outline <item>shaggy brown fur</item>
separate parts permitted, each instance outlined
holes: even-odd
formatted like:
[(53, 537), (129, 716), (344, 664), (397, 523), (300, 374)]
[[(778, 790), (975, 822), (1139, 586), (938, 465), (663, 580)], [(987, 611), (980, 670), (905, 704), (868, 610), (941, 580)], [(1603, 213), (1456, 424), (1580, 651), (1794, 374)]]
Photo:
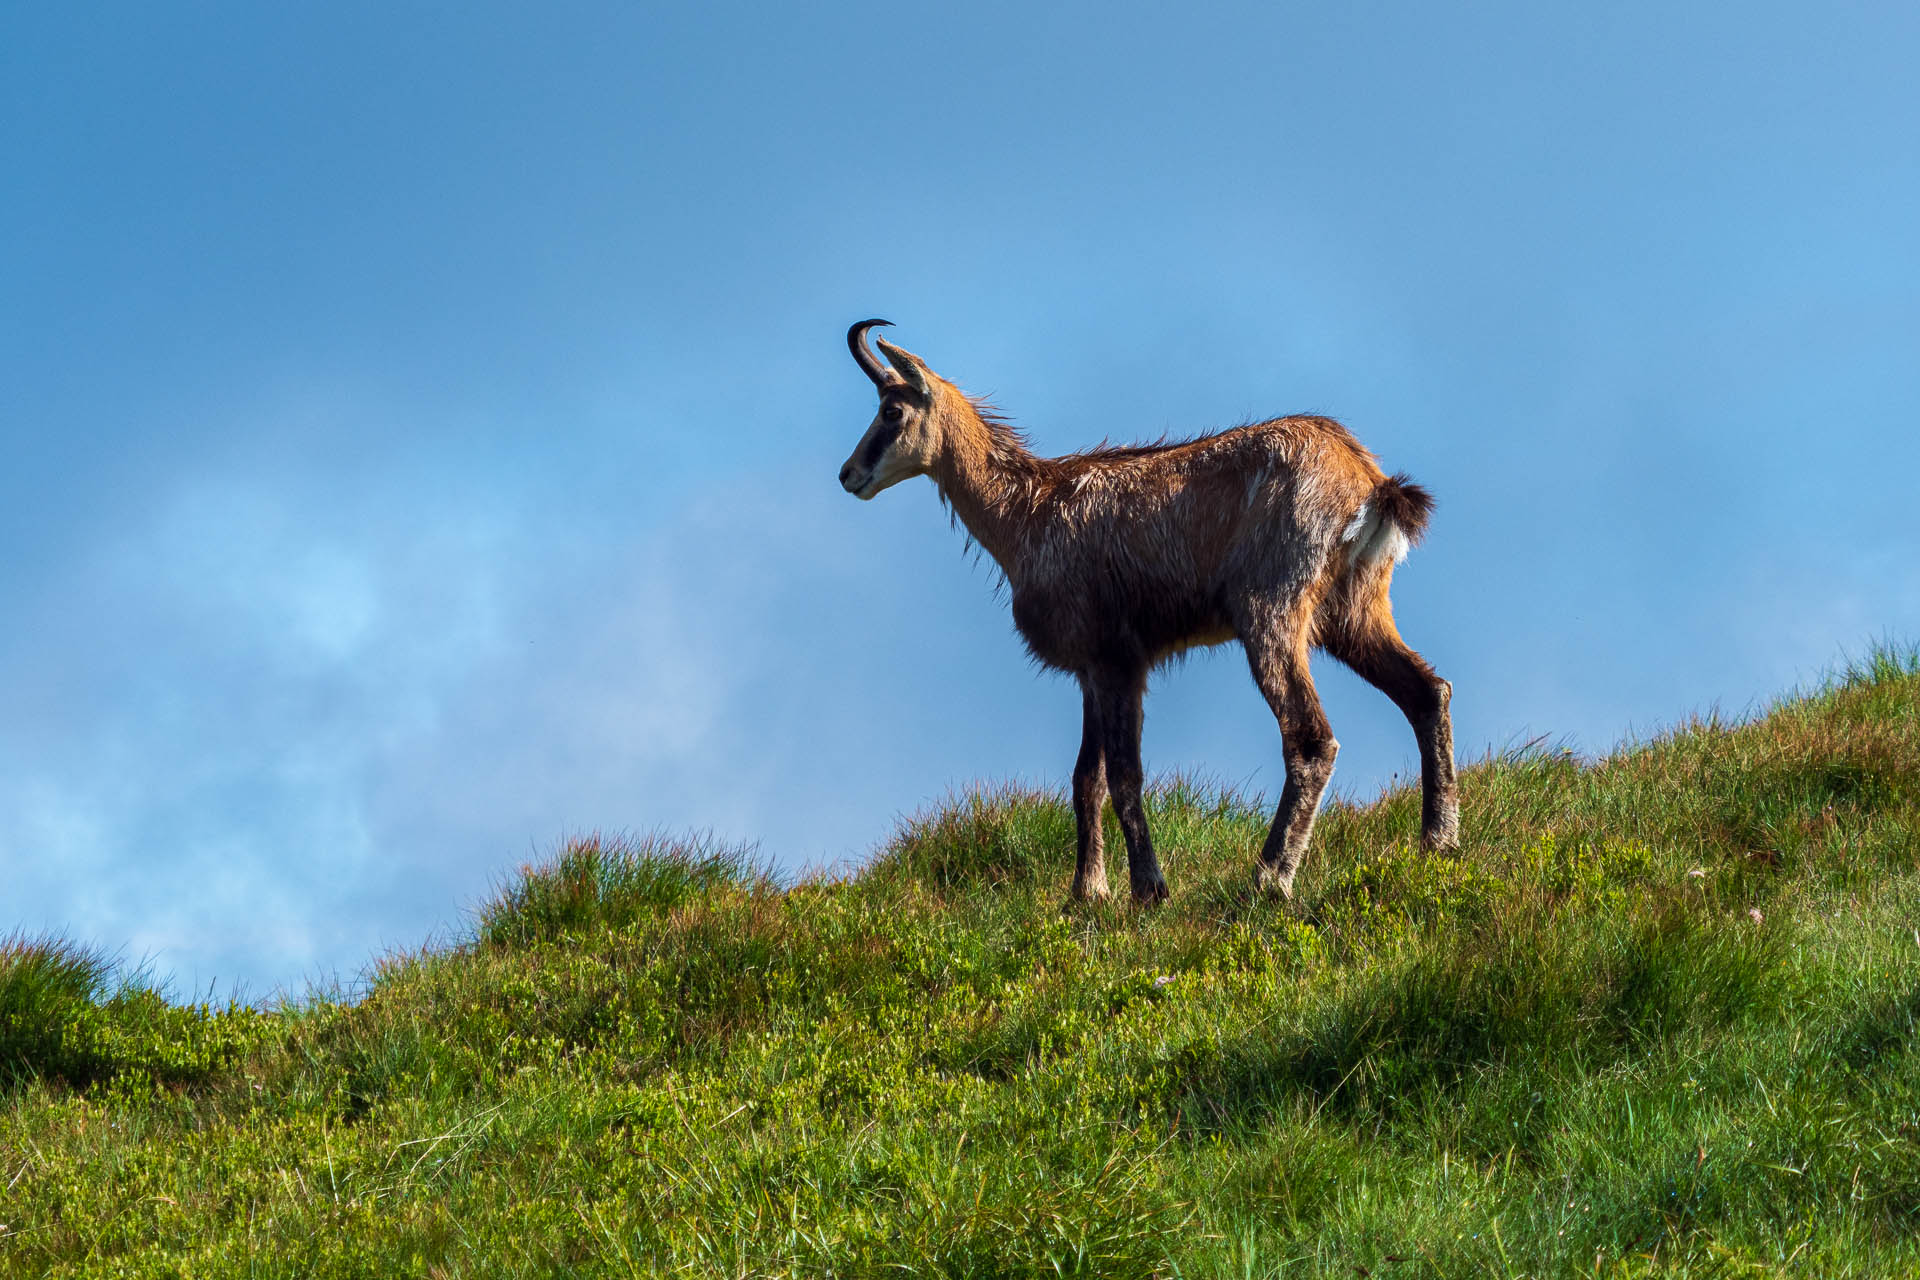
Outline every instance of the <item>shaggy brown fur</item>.
[(1167, 897), (1142, 807), (1141, 722), (1147, 675), (1155, 665), (1192, 647), (1239, 639), (1282, 732), (1287, 774), (1278, 810), (1254, 871), (1257, 885), (1289, 894), (1338, 750), (1308, 672), (1308, 650), (1321, 647), (1388, 694), (1416, 730), (1422, 761), (1422, 845), (1438, 850), (1457, 843), (1458, 821), (1447, 682), (1399, 638), (1387, 598), (1394, 564), (1425, 529), (1433, 499), (1404, 475), (1389, 478), (1343, 425), (1315, 415), (1278, 418), (1183, 442), (1095, 449), (1061, 458), (1037, 458), (1016, 430), (901, 349), (880, 341), (885, 366), (865, 347), (866, 320), (849, 330), (849, 346), (882, 395), (880, 412), (840, 473), (844, 488), (865, 499), (910, 476), (928, 474), (969, 534), (997, 563), (1008, 584), (1015, 624), (1036, 660), (1075, 675), (1083, 690), (1083, 742), (1073, 776), (1079, 855), (1071, 892), (1082, 899), (1107, 894), (1100, 816), (1109, 792), (1127, 844), (1131, 893), (1145, 903)]

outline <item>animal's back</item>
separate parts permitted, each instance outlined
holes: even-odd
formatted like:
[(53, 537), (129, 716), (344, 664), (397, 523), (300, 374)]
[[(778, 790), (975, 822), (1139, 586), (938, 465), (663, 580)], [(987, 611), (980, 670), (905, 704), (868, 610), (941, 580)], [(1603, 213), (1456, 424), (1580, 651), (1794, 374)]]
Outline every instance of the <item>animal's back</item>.
[(1201, 591), (1214, 596), (1248, 585), (1248, 578), (1270, 581), (1277, 589), (1284, 579), (1316, 576), (1339, 542), (1345, 526), (1386, 477), (1375, 459), (1338, 421), (1314, 415), (1267, 420), (1179, 443), (1096, 451), (1082, 456), (1097, 481), (1081, 481), (1103, 519), (1099, 539), (1128, 553), (1131, 571), (1147, 573), (1161, 589), (1176, 592)]
[(1371, 458), (1336, 421), (1312, 417), (1275, 419), (1185, 441), (1100, 448), (1050, 461), (1050, 484), (1040, 503), (1049, 518), (1029, 557), (1009, 573), (1015, 622), (1036, 657), (1051, 665), (1065, 665), (1091, 645), (1106, 644), (1159, 659), (1188, 647), (1231, 640), (1233, 603), (1250, 591), (1285, 591), (1289, 581), (1316, 577), (1339, 537), (1340, 527), (1382, 475)]

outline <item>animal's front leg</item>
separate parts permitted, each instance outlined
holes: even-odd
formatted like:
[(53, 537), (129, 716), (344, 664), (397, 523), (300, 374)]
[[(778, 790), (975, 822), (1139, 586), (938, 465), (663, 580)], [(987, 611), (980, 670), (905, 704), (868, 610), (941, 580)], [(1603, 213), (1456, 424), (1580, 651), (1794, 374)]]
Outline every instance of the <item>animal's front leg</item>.
[(1103, 833), (1103, 811), (1108, 797), (1108, 788), (1098, 700), (1092, 686), (1083, 682), (1083, 739), (1073, 775), (1073, 802), (1076, 821), (1077, 852), (1076, 867), (1070, 891), (1074, 900), (1097, 900), (1106, 898), (1109, 892), (1104, 860)]
[(1156, 858), (1146, 820), (1143, 799), (1143, 772), (1140, 753), (1145, 673), (1144, 668), (1099, 678), (1097, 693), (1108, 780), (1115, 809), (1127, 843), (1130, 886), (1135, 902), (1148, 906), (1166, 900), (1169, 895)]

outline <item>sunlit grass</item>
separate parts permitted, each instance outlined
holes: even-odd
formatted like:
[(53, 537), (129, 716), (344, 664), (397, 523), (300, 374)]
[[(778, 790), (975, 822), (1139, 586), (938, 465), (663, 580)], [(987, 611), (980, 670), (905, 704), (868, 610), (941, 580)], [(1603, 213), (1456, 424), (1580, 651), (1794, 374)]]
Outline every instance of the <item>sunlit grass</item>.
[(986, 786), (909, 819), (863, 874), (779, 885), (743, 853), (700, 841), (576, 841), (500, 890), (463, 945), (386, 958), (363, 995), (263, 1010), (171, 1005), (94, 954), (51, 940), (0, 945), (0, 1274), (1303, 1276), (1920, 1274), (1920, 660), (1885, 645), (1846, 664), (1824, 688), (1743, 723), (1696, 722), (1592, 764), (1552, 751), (1521, 752), (1463, 770), (1464, 847), (1440, 858), (1416, 850), (1417, 795), (1329, 807), (1291, 905), (1250, 897), (1247, 872), (1270, 815), (1247, 797), (1173, 778), (1157, 786), (1150, 809), (1176, 898), (1161, 910), (1065, 905), (1073, 821), (1061, 795)]

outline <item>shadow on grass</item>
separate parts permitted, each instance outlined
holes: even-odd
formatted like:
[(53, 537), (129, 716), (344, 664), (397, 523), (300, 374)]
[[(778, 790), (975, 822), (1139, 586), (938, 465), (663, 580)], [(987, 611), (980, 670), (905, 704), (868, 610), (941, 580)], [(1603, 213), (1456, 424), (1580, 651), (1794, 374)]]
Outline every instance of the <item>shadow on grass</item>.
[(1489, 1074), (1526, 1073), (1538, 1062), (1578, 1063), (1585, 1072), (1645, 1056), (1682, 1039), (1776, 1007), (1785, 981), (1785, 943), (1773, 931), (1676, 905), (1639, 920), (1617, 919), (1596, 928), (1460, 934), (1448, 945), (1423, 947), (1389, 959), (1309, 1012), (1302, 1023), (1276, 1032), (1259, 1030), (1172, 1063), (1178, 1084), (1170, 1102), (1184, 1125), (1202, 1131), (1246, 1130), (1303, 1110), (1387, 1126)]

